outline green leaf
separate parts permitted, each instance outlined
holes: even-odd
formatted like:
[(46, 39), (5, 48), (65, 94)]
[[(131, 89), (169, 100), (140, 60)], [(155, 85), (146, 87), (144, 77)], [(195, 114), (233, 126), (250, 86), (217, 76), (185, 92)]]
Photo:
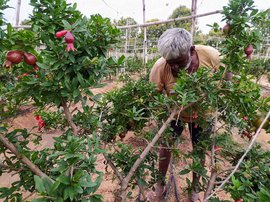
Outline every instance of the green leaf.
[(45, 188), (46, 192), (46, 193), (50, 193), (53, 186), (53, 184), (52, 180), (48, 177), (47, 178), (46, 176), (42, 178), (43, 184)]
[(39, 176), (35, 175), (34, 177), (35, 185), (36, 190), (40, 193), (46, 193), (46, 191), (41, 178)]
[(43, 63), (38, 62), (36, 63), (40, 68), (45, 69), (49, 69), (49, 66)]
[(73, 92), (73, 96), (74, 98), (80, 95), (80, 93), (79, 89), (75, 89)]
[(65, 175), (62, 175), (58, 177), (57, 180), (58, 181), (62, 183), (62, 184), (69, 185), (70, 183), (70, 177)]
[(67, 30), (71, 30), (72, 28), (72, 27), (66, 20), (62, 20), (62, 22), (64, 25), (64, 26)]
[(79, 73), (77, 73), (77, 78), (82, 87), (84, 87), (85, 83), (83, 76)]
[(181, 171), (180, 170), (179, 174), (182, 175), (188, 174), (191, 170), (189, 169), (185, 169)]
[(57, 97), (55, 97), (54, 102), (57, 107), (60, 106), (61, 102), (61, 98)]
[(69, 198), (71, 199), (69, 200), (73, 200), (75, 196), (76, 194), (77, 196), (77, 194), (74, 189), (73, 187), (67, 187), (64, 191), (64, 200), (65, 200)]
[(46, 202), (47, 201), (46, 198), (36, 198), (30, 201), (34, 202)]
[(125, 56), (123, 55), (118, 59), (117, 64), (120, 65), (121, 65), (125, 58)]
[(51, 189), (51, 193), (55, 192), (60, 184), (60, 182), (59, 181), (55, 181), (55, 182), (52, 187)]
[(72, 181), (77, 182), (79, 181), (84, 174), (83, 170), (79, 170), (73, 175), (72, 180)]
[(103, 196), (98, 194), (94, 194), (96, 195), (91, 195), (90, 198), (90, 202), (102, 202), (103, 200)]
[(55, 202), (64, 202), (63, 198), (61, 197), (59, 197), (55, 199)]

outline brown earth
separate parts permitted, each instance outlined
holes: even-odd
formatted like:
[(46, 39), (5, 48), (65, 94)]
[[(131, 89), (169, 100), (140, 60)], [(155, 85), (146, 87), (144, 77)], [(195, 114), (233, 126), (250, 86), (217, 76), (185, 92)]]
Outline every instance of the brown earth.
[[(99, 156), (97, 162), (97, 169), (104, 172), (104, 178), (102, 183), (99, 189), (98, 188), (98, 193), (102, 194), (105, 202), (114, 202), (114, 193), (117, 188), (119, 188), (119, 183), (116, 178), (112, 173), (109, 168), (109, 173), (105, 171), (104, 159), (103, 156)], [(8, 123), (12, 125), (12, 128), (25, 128), (28, 130), (33, 130), (37, 133), (37, 130), (32, 128), (38, 124), (34, 117), (35, 108), (28, 106), (21, 109), (23, 113), (15, 118)], [(183, 168), (187, 164), (179, 160), (174, 163), (174, 171), (176, 178), (176, 182), (180, 195), (181, 201), (185, 199), (186, 193), (185, 195), (186, 182), (185, 178), (187, 177), (191, 178), (190, 175), (179, 176), (178, 174)], [(53, 143), (53, 137), (61, 135), (61, 130), (48, 130), (39, 133), (42, 137), (42, 141), (41, 143), (42, 147), (52, 147)], [(182, 136), (182, 140), (179, 145), (179, 149), (184, 153), (188, 153), (191, 149), (191, 143), (189, 135), (187, 130), (185, 130)], [(13, 173), (5, 174), (0, 177), (0, 187), (5, 187), (10, 186), (13, 181), (19, 178)], [(105, 93), (113, 89), (117, 86), (122, 86), (114, 81), (105, 81), (107, 85), (101, 88), (93, 89), (92, 90), (94, 94), (101, 93)], [(130, 131), (123, 141), (134, 146), (142, 146), (144, 143), (139, 139)], [(257, 142), (261, 144), (264, 149), (270, 149), (269, 144), (266, 142), (270, 141), (270, 136), (263, 131), (258, 137)], [(270, 84), (263, 77), (262, 85), (264, 86), (262, 89), (262, 95), (269, 97), (270, 95)], [(248, 143), (237, 135), (233, 135), (233, 139), (244, 147), (248, 146)], [(168, 201), (171, 202), (176, 201), (174, 198), (173, 187), (172, 185), (168, 196)], [(219, 198), (230, 200), (230, 198), (228, 194), (221, 192), (217, 194), (221, 197)], [(129, 201), (134, 201), (138, 193), (138, 189), (134, 191), (132, 197)], [(30, 142), (30, 148), (35, 149), (40, 149), (40, 147), (33, 146), (35, 145)], [(210, 163), (208, 158), (205, 166), (210, 170)], [(73, 108), (76, 106), (72, 106)], [(201, 194), (201, 198), (203, 197)]]

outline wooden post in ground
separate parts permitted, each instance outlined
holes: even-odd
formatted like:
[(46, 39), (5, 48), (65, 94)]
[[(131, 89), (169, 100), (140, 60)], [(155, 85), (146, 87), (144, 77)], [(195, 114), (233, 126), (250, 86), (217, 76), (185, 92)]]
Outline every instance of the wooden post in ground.
[[(148, 28), (144, 27), (144, 34), (143, 49), (143, 64), (145, 72), (146, 72), (147, 55), (147, 29)], [(142, 0), (143, 6), (143, 23), (145, 23), (145, 0)]]
[(17, 0), (17, 7), (16, 16), (16, 20), (15, 25), (18, 26), (19, 24), (20, 12), (21, 4), (21, 0)]
[[(197, 0), (192, 0), (191, 13), (192, 16), (196, 16), (197, 12)], [(196, 17), (193, 17), (192, 20), (191, 28), (190, 32), (193, 37), (195, 33), (196, 20)]]

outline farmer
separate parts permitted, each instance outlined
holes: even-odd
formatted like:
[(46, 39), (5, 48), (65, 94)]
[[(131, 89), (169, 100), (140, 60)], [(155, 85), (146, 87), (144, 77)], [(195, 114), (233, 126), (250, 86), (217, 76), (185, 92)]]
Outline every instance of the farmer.
[[(212, 68), (214, 70), (218, 68), (220, 60), (218, 51), (212, 47), (201, 45), (192, 45), (192, 35), (184, 29), (178, 28), (173, 28), (165, 31), (158, 40), (158, 50), (162, 57), (156, 61), (150, 72), (150, 81), (154, 83), (160, 93), (164, 92), (169, 96), (174, 93), (173, 87), (177, 79), (178, 71), (184, 69), (190, 74), (196, 71), (201, 66)], [(200, 154), (201, 164), (204, 165), (205, 153), (203, 148), (203, 150), (198, 146), (201, 141), (209, 138), (211, 131), (211, 123), (209, 120), (209, 126), (204, 128), (203, 128), (193, 123), (194, 113), (196, 117), (196, 112), (191, 112), (183, 111), (180, 115), (180, 119), (177, 123), (176, 119), (171, 122), (171, 127), (173, 130), (173, 137), (180, 136), (184, 128), (184, 123), (188, 123), (189, 130), (193, 146), (193, 150)], [(154, 197), (153, 201), (161, 200), (164, 198), (165, 180), (166, 175), (170, 161), (171, 155), (171, 151), (163, 147), (159, 151), (159, 170), (162, 176), (161, 180), (156, 183)], [(190, 201), (197, 201), (199, 198), (199, 176), (193, 172), (192, 187), (192, 191), (190, 197), (189, 196)]]

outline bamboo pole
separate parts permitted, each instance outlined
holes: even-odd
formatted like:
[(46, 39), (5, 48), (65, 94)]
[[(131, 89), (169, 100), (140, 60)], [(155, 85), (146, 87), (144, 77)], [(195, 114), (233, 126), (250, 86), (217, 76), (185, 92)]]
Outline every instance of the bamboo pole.
[(17, 6), (16, 17), (16, 21), (15, 25), (18, 26), (19, 24), (20, 12), (21, 4), (21, 0), (17, 0)]
[[(192, 0), (191, 13), (192, 16), (196, 16), (197, 12), (197, 0)], [(194, 36), (196, 21), (196, 17), (192, 17), (191, 31), (190, 32), (192, 36)]]
[(188, 16), (172, 19), (161, 21), (150, 22), (142, 24), (131, 25), (127, 26), (117, 26), (118, 29), (120, 29), (135, 28), (140, 27), (146, 27), (156, 25), (169, 23), (178, 21), (182, 21), (188, 19), (195, 18), (193, 17), (199, 18), (197, 17), (202, 17), (210, 15), (218, 14), (222, 12), (222, 10), (215, 10), (217, 11), (209, 12), (201, 14)]
[[(144, 34), (143, 49), (143, 66), (145, 70), (146, 73), (147, 54), (147, 29), (148, 28), (144, 27)], [(145, 25), (145, 0), (142, 0), (143, 6), (143, 22)]]
[[(216, 11), (204, 13), (202, 14), (188, 16), (177, 18), (167, 20), (151, 22), (140, 24), (133, 25), (119, 26), (115, 26), (119, 29), (136, 28), (143, 27), (147, 27), (155, 25), (164, 24), (178, 21), (182, 21), (188, 19), (190, 19), (194, 17), (198, 18), (199, 17), (203, 17), (211, 15), (218, 14), (222, 12), (222, 10), (216, 10)], [(23, 25), (19, 26), (12, 26), (15, 28), (31, 28), (31, 26)]]

